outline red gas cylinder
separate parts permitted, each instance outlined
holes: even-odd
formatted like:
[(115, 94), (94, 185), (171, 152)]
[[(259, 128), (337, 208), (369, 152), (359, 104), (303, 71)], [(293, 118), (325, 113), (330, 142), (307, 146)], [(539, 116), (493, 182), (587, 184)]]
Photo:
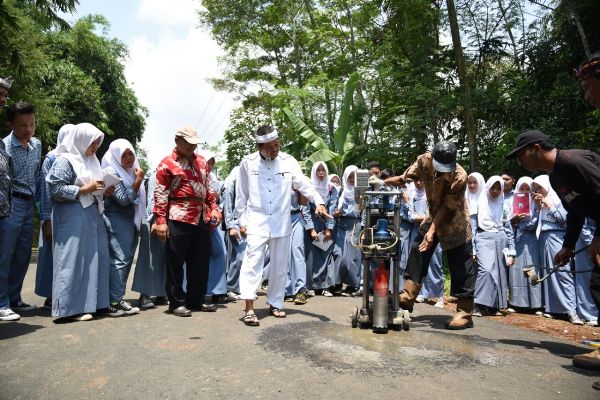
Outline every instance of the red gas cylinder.
[(374, 271), (374, 284), (373, 307), (373, 331), (385, 333), (388, 329), (388, 305), (389, 273), (385, 266), (384, 261), (380, 261), (378, 268)]

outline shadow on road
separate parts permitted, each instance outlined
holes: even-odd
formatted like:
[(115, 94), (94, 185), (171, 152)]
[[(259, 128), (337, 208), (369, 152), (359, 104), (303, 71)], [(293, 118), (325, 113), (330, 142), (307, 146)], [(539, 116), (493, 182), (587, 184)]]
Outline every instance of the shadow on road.
[(9, 322), (0, 324), (0, 340), (10, 339), (13, 338), (31, 333), (45, 327), (40, 325), (28, 324), (21, 322)]

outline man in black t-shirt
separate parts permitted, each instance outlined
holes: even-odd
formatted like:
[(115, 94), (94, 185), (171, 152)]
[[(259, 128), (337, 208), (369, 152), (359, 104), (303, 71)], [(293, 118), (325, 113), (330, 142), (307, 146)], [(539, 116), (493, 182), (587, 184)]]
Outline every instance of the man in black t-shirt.
[[(520, 164), (529, 171), (542, 171), (549, 173), (551, 186), (558, 194), (567, 212), (567, 228), (562, 248), (555, 256), (554, 261), (559, 264), (568, 262), (573, 256), (576, 244), (586, 217), (592, 219), (596, 226), (593, 239), (588, 250), (596, 266), (593, 271), (590, 281), (590, 289), (596, 306), (600, 309), (600, 206), (600, 155), (588, 150), (558, 150), (542, 132), (537, 130), (529, 130), (521, 133), (518, 137), (514, 149), (505, 157), (508, 159), (517, 158)], [(600, 108), (600, 53), (596, 53), (576, 71), (576, 76), (582, 83), (586, 99), (597, 108)], [(575, 366), (587, 369), (600, 369), (600, 348), (589, 353), (574, 356), (573, 362)], [(593, 388), (600, 390), (600, 382), (595, 382)]]

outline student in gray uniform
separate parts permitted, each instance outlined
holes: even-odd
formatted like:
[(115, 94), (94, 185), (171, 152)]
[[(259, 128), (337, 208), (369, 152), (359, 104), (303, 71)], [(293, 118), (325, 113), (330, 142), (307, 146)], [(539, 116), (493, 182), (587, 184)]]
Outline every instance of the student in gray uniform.
[[(575, 271), (588, 271), (576, 274), (575, 278), (577, 313), (580, 318), (584, 321), (586, 325), (593, 326), (598, 326), (598, 309), (592, 297), (589, 284), (593, 269), (595, 265), (588, 251), (579, 252), (575, 257)], [(594, 222), (591, 218), (586, 218), (585, 223), (582, 229), (581, 233), (577, 242), (576, 249), (580, 249), (590, 245), (594, 237), (594, 233), (596, 229)]]
[(343, 190), (341, 195), (338, 200), (337, 208), (334, 213), (336, 220), (336, 234), (335, 239), (336, 253), (336, 270), (339, 275), (340, 281), (348, 286), (347, 291), (351, 296), (358, 296), (362, 295), (361, 289), (362, 279), (362, 274), (361, 251), (352, 244), (358, 244), (361, 226), (360, 212), (356, 209), (355, 194), (355, 173), (358, 167), (351, 165), (345, 168), (343, 175)]
[[(534, 200), (539, 211), (539, 221), (536, 233), (540, 242), (541, 260), (546, 273), (555, 266), (554, 257), (562, 247), (562, 240), (565, 233), (567, 213), (555, 191), (551, 187), (548, 175), (540, 175), (534, 179)], [(574, 276), (570, 273), (560, 272), (553, 274), (543, 282), (544, 287), (545, 307), (544, 317), (551, 318), (557, 315), (566, 315), (570, 322), (578, 325), (582, 324), (576, 312), (576, 296)], [(570, 271), (570, 262), (559, 269), (563, 271)]]
[(235, 206), (235, 188), (237, 179), (239, 172), (239, 166), (235, 166), (231, 171), (224, 184), (223, 199), (223, 216), (226, 232), (227, 254), (227, 288), (229, 300), (234, 301), (239, 299), (240, 290), (239, 289), (239, 276), (246, 246), (246, 240), (241, 236), (238, 221), (236, 217)]
[[(155, 218), (152, 212), (154, 205), (154, 198), (153, 194), (156, 183), (156, 172), (153, 172), (148, 178), (147, 183), (148, 185), (146, 193), (150, 194), (147, 198), (147, 205), (140, 229), (140, 243), (138, 256), (132, 286), (133, 291), (140, 293), (138, 305), (141, 309), (149, 309), (159, 305), (168, 305), (168, 300), (166, 296), (166, 275), (165, 252), (165, 243), (160, 240), (156, 235), (151, 234), (152, 228)], [(155, 300), (150, 296), (156, 296)]]
[(117, 139), (111, 143), (102, 160), (102, 166), (106, 172), (117, 176), (122, 179), (115, 187), (113, 195), (104, 199), (104, 219), (108, 233), (110, 262), (110, 303), (108, 315), (115, 315), (120, 311), (125, 314), (134, 314), (139, 312), (139, 307), (132, 307), (130, 303), (124, 300), (127, 282), (138, 243), (138, 234), (146, 207), (146, 195), (143, 183), (145, 172), (139, 167), (133, 146), (125, 139)]
[[(46, 309), (52, 309), (52, 288), (53, 266), (52, 243), (52, 199), (46, 183), (46, 177), (56, 158), (56, 148), (47, 154), (42, 164), (39, 183), (39, 193), (40, 203), (39, 207), (41, 227), (39, 237), (35, 288), (34, 292), (38, 295), (46, 298), (43, 307)], [(60, 128), (57, 136), (56, 147), (60, 145), (65, 137), (74, 130), (75, 125), (67, 124)]]
[[(534, 268), (538, 276), (542, 276), (543, 272), (541, 268), (540, 249), (540, 243), (536, 236), (536, 230), (538, 222), (538, 212), (534, 202), (530, 200), (530, 212), (525, 214), (520, 214), (513, 216), (511, 220), (514, 226), (516, 255), (515, 264), (509, 270), (509, 312), (535, 310), (537, 310), (536, 315), (542, 315), (541, 309), (543, 308), (542, 285), (538, 285), (532, 286), (528, 278), (523, 272), (523, 268)], [(519, 179), (515, 187), (517, 193), (526, 193), (529, 200), (533, 182), (532, 178), (526, 176)]]
[[(499, 176), (492, 176), (487, 181), (478, 203), (478, 227), (474, 242), (476, 247), (477, 261), (477, 276), (475, 284), (475, 302), (477, 309), (473, 312), (473, 316), (491, 315), (502, 316), (500, 309), (507, 309), (507, 276), (505, 268), (514, 264), (514, 239), (509, 221), (504, 218), (503, 193), (503, 179)], [(511, 253), (505, 263), (504, 251), (505, 246), (509, 248)]]
[[(331, 297), (336, 292), (341, 292), (341, 283), (335, 270), (336, 268), (333, 251), (335, 220), (334, 218), (323, 220), (316, 215), (316, 205), (311, 203), (310, 206), (312, 221), (305, 226), (309, 236), (309, 243), (305, 249), (306, 253), (306, 260), (308, 271), (311, 271), (311, 288), (315, 290), (321, 290), (324, 297)], [(329, 184), (327, 165), (321, 161), (317, 161), (312, 167), (311, 175), (313, 187), (320, 195), (325, 203), (325, 206), (330, 214), (334, 214), (338, 200), (338, 192), (334, 185)], [(322, 249), (312, 244), (317, 241), (321, 241), (331, 245), (325, 250)], [(318, 234), (322, 234), (321, 238)]]
[[(474, 240), (476, 234), (477, 228), (477, 224), (478, 202), (485, 185), (485, 181), (484, 176), (477, 172), (474, 172), (468, 175), (467, 186), (467, 190), (465, 194), (468, 208), (471, 227), (473, 240)], [(473, 256), (475, 256), (475, 246), (473, 241)]]
[(106, 189), (105, 195), (111, 195), (114, 188), (105, 188), (100, 163), (95, 154), (105, 135), (92, 124), (83, 123), (76, 126), (75, 130), (57, 149), (57, 157), (46, 178), (53, 201), (53, 253), (54, 269), (52, 299), (52, 317), (68, 318), (80, 321), (88, 321), (97, 310), (107, 309), (109, 305), (109, 258), (107, 232), (102, 215), (104, 206), (102, 194), (94, 194)]
[[(434, 306), (440, 308), (444, 308), (444, 276), (442, 266), (442, 250), (439, 243), (430, 261), (428, 274), (422, 284), (420, 292), (415, 301), (420, 303), (435, 299), (437, 300)], [(415, 179), (414, 184), (415, 188), (411, 206), (409, 210), (409, 220), (418, 227), (422, 221), (426, 219), (428, 214), (428, 208), (425, 190), (424, 189), (423, 182)], [(410, 245), (414, 241), (418, 234), (418, 230), (414, 229), (410, 239)]]
[(307, 277), (306, 275), (307, 271), (304, 236), (305, 226), (312, 221), (307, 199), (295, 190), (293, 190), (291, 196), (291, 221), (292, 227), (290, 261), (288, 275), (288, 284), (286, 288), (286, 301), (291, 301), (298, 305), (305, 304), (308, 298), (307, 293), (308, 292), (306, 284)]

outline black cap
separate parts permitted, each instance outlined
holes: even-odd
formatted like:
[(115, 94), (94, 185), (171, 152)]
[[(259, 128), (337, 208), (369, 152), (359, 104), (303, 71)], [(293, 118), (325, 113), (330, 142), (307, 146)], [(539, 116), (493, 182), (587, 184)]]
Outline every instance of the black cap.
[(515, 144), (514, 148), (504, 159), (509, 160), (515, 158), (518, 152), (524, 148), (530, 145), (538, 143), (546, 142), (550, 143), (550, 140), (548, 136), (539, 130), (527, 130), (520, 133), (517, 138)]
[(442, 141), (435, 144), (433, 148), (432, 154), (433, 160), (433, 166), (436, 171), (441, 172), (454, 172), (456, 168), (456, 154), (457, 150), (455, 144), (449, 141)]

